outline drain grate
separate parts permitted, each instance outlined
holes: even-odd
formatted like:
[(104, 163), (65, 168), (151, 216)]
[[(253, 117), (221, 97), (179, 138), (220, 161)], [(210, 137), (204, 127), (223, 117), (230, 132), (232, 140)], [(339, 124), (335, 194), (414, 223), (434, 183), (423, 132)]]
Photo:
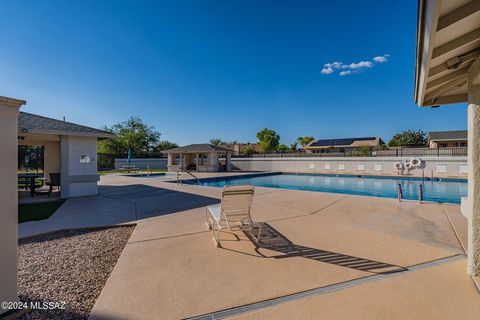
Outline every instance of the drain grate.
[(466, 258), (463, 254), (453, 256), (424, 263), (412, 266), (407, 269), (396, 272), (373, 275), (340, 283), (330, 285), (292, 294), (277, 298), (232, 308), (198, 316), (187, 318), (189, 320), (211, 320), (224, 319), (232, 316), (257, 310), (308, 297), (320, 295), (329, 293), (345, 289), (363, 284), (369, 283), (401, 275), (412, 272), (430, 268), (436, 266), (454, 262)]

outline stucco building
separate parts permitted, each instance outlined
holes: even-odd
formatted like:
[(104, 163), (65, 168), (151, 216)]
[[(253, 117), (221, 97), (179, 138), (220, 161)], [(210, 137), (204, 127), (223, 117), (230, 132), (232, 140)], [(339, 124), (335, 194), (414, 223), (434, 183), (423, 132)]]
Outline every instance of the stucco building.
[(97, 139), (113, 138), (114, 135), (105, 131), (65, 121), (45, 117), (25, 112), (20, 112), (18, 118), (18, 145), (38, 145), (44, 147), (44, 171), (45, 177), (48, 181), (50, 173), (60, 173), (60, 182), (61, 198), (96, 195), (98, 193), (97, 186), (99, 179), (97, 172)]
[(429, 132), (428, 139), (428, 144), (429, 148), (434, 148), (457, 147), (467, 147), (468, 143), (468, 130), (457, 130), (455, 131), (443, 131)]
[(480, 124), (480, 6), (478, 1), (451, 0), (447, 1), (420, 0), (418, 8), (417, 39), (416, 65), (415, 76), (415, 102), (422, 107), (437, 107), (449, 104), (468, 103), (468, 197), (462, 199), (461, 211), (468, 219), (468, 272), (475, 276), (480, 276)]
[(231, 158), (232, 150), (209, 144), (192, 144), (190, 145), (175, 148), (164, 151), (163, 152), (168, 154), (168, 162), (167, 166), (169, 172), (175, 172), (179, 170), (184, 170), (200, 172), (208, 172), (231, 171)]

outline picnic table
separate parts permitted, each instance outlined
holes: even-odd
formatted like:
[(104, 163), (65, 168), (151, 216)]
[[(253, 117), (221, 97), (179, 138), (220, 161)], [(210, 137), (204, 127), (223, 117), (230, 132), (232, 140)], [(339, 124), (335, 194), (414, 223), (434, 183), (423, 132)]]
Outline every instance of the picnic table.
[(30, 191), (32, 198), (35, 194), (36, 180), (38, 179), (44, 181), (43, 174), (31, 173), (21, 173), (19, 174), (18, 175), (18, 180), (21, 181), (23, 180), (25, 183), (25, 185)]

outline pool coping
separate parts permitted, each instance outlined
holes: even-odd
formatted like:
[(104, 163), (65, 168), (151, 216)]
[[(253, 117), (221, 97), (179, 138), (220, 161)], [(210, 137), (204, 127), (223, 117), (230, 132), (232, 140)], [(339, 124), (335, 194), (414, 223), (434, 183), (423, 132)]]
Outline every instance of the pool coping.
[[(271, 172), (263, 172), (251, 173), (239, 175), (231, 175), (227, 176), (215, 177), (199, 178), (200, 181), (216, 181), (228, 178), (229, 179), (238, 179), (246, 177), (255, 177), (275, 175), (289, 175), (312, 176), (341, 177), (350, 177), (372, 179), (390, 179), (399, 180), (430, 181), (458, 182), (468, 182), (468, 179), (458, 178), (442, 178), (436, 177), (432, 179), (428, 177), (401, 176), (397, 176), (356, 174), (321, 173), (290, 172), (286, 171), (273, 171)], [(194, 179), (181, 180), (184, 182), (197, 181)]]

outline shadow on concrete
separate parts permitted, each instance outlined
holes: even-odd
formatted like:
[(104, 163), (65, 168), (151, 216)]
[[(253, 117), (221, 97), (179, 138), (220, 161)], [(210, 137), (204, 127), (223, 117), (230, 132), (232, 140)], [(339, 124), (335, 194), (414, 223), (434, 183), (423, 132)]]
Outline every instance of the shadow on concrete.
[[(277, 230), (267, 223), (261, 223), (262, 227), (260, 242), (258, 242), (246, 230), (244, 233), (256, 247), (255, 251), (261, 256), (266, 258), (283, 259), (295, 257), (299, 257), (336, 265), (361, 271), (373, 273), (393, 273), (408, 270), (404, 267), (390, 264), (378, 261), (343, 254), (304, 246), (295, 244)], [(259, 251), (262, 249), (266, 249), (282, 253), (281, 255), (273, 256), (266, 256)]]
[(141, 184), (118, 186), (99, 186), (99, 195), (109, 199), (121, 200), (123, 202), (129, 202), (135, 205), (136, 219), (142, 219), (170, 214), (185, 211), (219, 203), (220, 199), (190, 193)]

